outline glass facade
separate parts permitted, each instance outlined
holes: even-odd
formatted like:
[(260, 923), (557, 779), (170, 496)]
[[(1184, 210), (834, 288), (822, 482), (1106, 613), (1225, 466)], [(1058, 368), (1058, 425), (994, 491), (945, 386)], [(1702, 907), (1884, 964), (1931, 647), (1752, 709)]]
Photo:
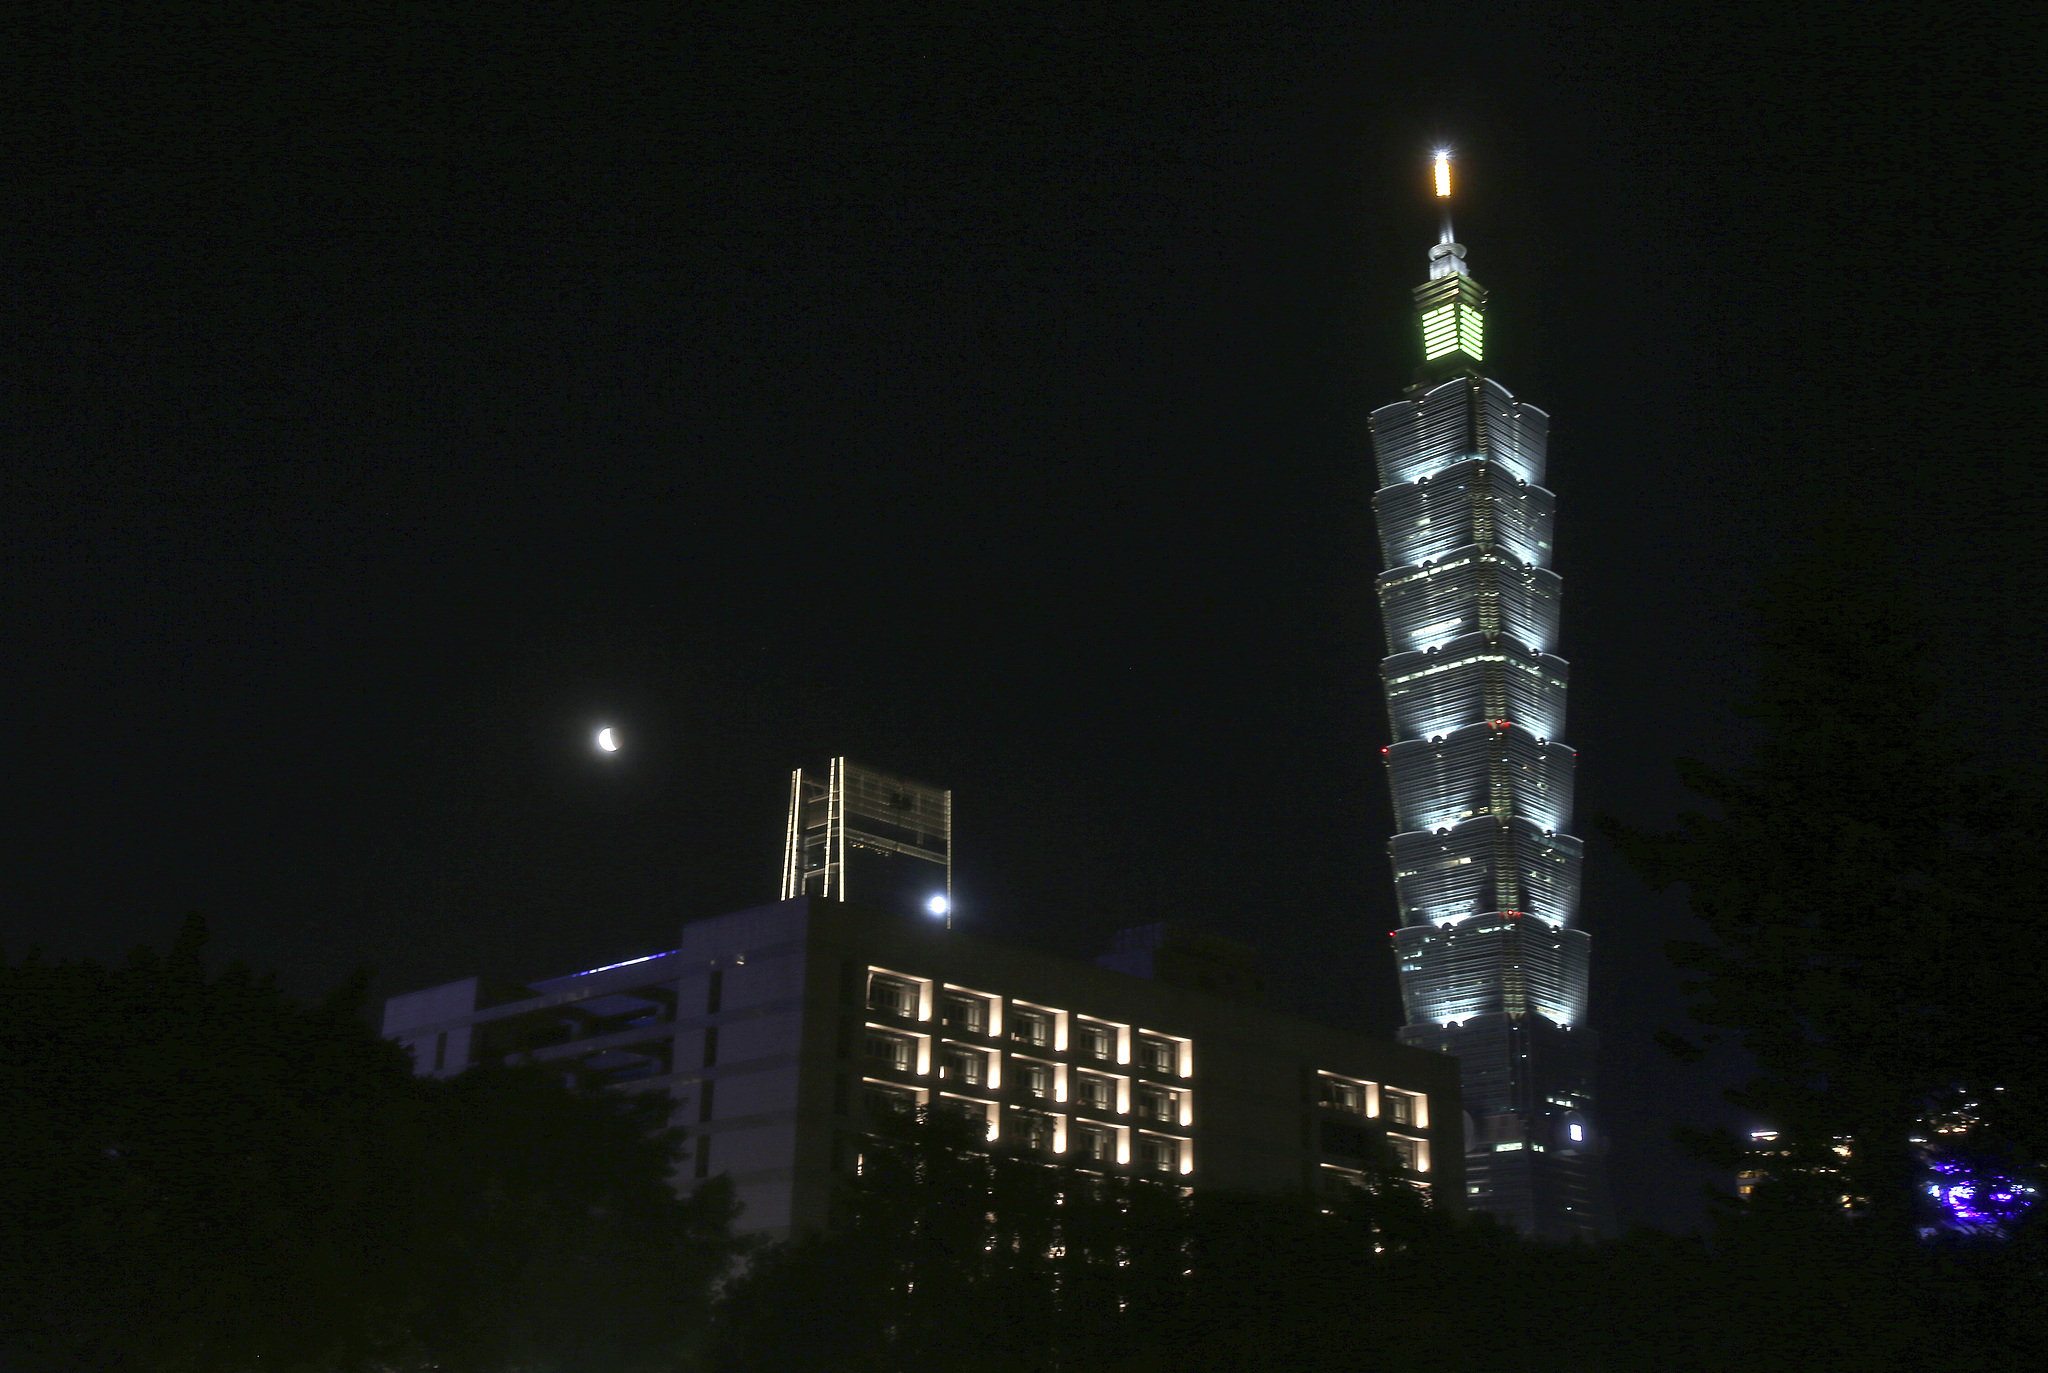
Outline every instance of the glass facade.
[(1562, 586), (1550, 565), (1556, 502), (1546, 479), (1548, 416), (1481, 372), (1487, 293), (1467, 274), (1465, 248), (1453, 242), (1447, 217), (1442, 241), (1430, 251), (1430, 279), (1414, 291), (1424, 365), (1403, 399), (1370, 416), (1379, 483), (1374, 505), (1387, 570), (1377, 580), (1387, 651), (1380, 670), (1392, 737), (1384, 755), (1398, 829), (1389, 843), (1400, 926), (1393, 937), (1406, 1018), (1402, 1042), (1452, 1053), (1462, 1061), (1467, 1125), (1467, 1202), (1541, 1238), (1596, 1237), (1607, 1229), (1591, 1097), (1593, 1037), (1585, 1022), (1591, 940), (1577, 925), (1582, 847), (1570, 828), (1576, 754), (1564, 742), (1568, 667), (1557, 654)]

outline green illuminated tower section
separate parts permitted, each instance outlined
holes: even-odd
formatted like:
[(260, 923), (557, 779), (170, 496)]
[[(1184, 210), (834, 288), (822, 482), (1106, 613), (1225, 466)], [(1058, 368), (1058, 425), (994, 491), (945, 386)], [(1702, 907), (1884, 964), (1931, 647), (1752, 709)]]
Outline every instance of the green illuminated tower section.
[(1596, 1238), (1608, 1228), (1592, 1087), (1595, 1040), (1585, 1021), (1591, 941), (1578, 925), (1581, 845), (1570, 831), (1576, 753), (1563, 742), (1568, 668), (1557, 652), (1562, 583), (1551, 567), (1554, 495), (1545, 487), (1548, 417), (1484, 373), (1486, 292), (1467, 272), (1466, 251), (1451, 231), (1449, 159), (1440, 157), (1435, 172), (1443, 229), (1429, 253), (1429, 279), (1413, 291), (1423, 365), (1402, 400), (1372, 412), (1371, 422), (1379, 481), (1374, 503), (1387, 570), (1377, 580), (1387, 651), (1381, 667), (1392, 741), (1384, 751), (1397, 824), (1389, 845), (1401, 926), (1393, 936), (1406, 1015), (1401, 1040), (1460, 1058), (1468, 1123), (1467, 1203), (1537, 1237)]
[(1445, 257), (1456, 263), (1456, 270), (1414, 289), (1422, 337), (1425, 364), (1448, 359), (1478, 365), (1483, 359), (1485, 290), (1463, 273), (1463, 256), (1453, 258)]

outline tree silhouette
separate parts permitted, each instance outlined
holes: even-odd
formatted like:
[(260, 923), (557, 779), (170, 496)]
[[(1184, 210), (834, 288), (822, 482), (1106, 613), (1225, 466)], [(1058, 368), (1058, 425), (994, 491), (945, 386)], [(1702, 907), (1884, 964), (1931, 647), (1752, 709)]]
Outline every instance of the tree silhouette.
[(1756, 686), (1739, 709), (1756, 724), (1756, 743), (1745, 763), (1720, 768), (1682, 759), (1681, 776), (1712, 809), (1683, 814), (1676, 830), (1657, 834), (1606, 819), (1601, 826), (1653, 885), (1683, 884), (1711, 939), (1674, 945), (1671, 956), (1690, 977), (1694, 1019), (1749, 1051), (1757, 1071), (1734, 1098), (1785, 1131), (1777, 1192), (1808, 1191), (1807, 1205), (1838, 1209), (1845, 1190), (1867, 1208), (1873, 1225), (1903, 1237), (1922, 1208), (1913, 1139), (1930, 1113), (1962, 1097), (1978, 1102), (1991, 1130), (2039, 1152), (2048, 1026), (2032, 984), (2048, 953), (2040, 909), (2039, 791), (1974, 767), (1939, 713), (1928, 642), (1887, 554), (1897, 534), (1841, 518), (1825, 525), (1769, 584), (1759, 606), (1762, 663)]
[(360, 1015), (361, 977), (318, 1006), (299, 1007), (239, 964), (209, 978), (201, 959), (205, 929), (191, 917), (166, 957), (141, 949), (119, 968), (84, 961), (0, 960), (0, 1207), (0, 1365), (30, 1369), (534, 1369), (666, 1370), (688, 1366), (711, 1285), (731, 1255), (729, 1194), (715, 1186), (681, 1202), (668, 1187), (679, 1145), (662, 1100), (575, 1092), (533, 1070), (487, 1069), (441, 1083), (414, 1077), (402, 1051), (371, 1033)]

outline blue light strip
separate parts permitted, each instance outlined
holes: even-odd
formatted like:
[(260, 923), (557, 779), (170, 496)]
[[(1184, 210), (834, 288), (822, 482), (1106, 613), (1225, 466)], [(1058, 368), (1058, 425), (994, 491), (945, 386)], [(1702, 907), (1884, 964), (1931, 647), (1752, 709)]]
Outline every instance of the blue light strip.
[(584, 977), (669, 956), (677, 952), (672, 950), (607, 965), (571, 975), (573, 977)]

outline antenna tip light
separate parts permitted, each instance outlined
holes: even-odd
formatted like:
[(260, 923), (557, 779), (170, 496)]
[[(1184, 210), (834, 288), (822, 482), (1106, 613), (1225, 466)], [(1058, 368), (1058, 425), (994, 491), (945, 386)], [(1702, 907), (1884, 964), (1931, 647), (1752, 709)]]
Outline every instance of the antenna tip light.
[(1438, 198), (1448, 198), (1451, 193), (1450, 166), (1450, 156), (1448, 151), (1439, 149), (1434, 155), (1434, 173), (1435, 193)]

